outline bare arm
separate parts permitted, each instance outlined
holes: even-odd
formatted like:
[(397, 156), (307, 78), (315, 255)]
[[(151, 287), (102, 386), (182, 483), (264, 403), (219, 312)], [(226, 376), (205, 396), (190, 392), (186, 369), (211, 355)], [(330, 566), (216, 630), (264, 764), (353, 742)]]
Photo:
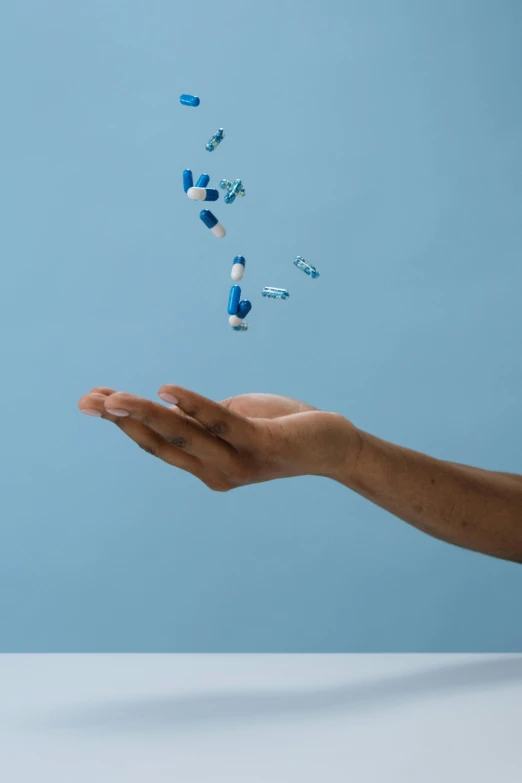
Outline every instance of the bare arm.
[(372, 435), (360, 431), (360, 449), (356, 464), (349, 460), (332, 477), (367, 499), (429, 535), (461, 547), (522, 564), (522, 475), (500, 473), (443, 461), (382, 440)]
[(318, 475), (336, 480), (398, 517), (434, 537), (467, 549), (522, 563), (522, 476), (494, 472), (439, 460), (387, 442), (361, 431), (341, 415), (320, 411), (310, 405), (277, 395), (257, 394), (242, 395), (217, 403), (179, 386), (165, 385), (159, 391), (160, 398), (174, 407), (168, 408), (148, 400), (104, 387), (97, 387), (79, 400), (79, 407), (85, 413), (110, 420), (143, 449), (171, 465), (193, 474), (213, 490), (226, 491), (248, 484), (293, 476)]

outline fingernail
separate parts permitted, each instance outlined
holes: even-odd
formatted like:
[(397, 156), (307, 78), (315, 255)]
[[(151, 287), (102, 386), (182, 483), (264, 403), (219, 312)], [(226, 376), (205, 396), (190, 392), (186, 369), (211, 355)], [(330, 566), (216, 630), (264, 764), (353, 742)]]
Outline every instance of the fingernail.
[(96, 417), (100, 417), (102, 416), (101, 412), (95, 409), (80, 409), (81, 412), (87, 415)]
[(129, 411), (122, 409), (109, 409), (107, 408), (108, 413), (115, 416), (127, 416), (129, 415)]
[(163, 392), (158, 395), (164, 402), (174, 405), (178, 405), (179, 402), (177, 398), (176, 399), (173, 395)]

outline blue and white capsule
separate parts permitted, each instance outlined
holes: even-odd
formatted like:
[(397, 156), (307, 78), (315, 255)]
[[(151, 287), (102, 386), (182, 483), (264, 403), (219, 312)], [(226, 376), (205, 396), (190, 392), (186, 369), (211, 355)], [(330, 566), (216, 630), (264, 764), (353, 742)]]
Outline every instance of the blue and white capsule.
[(183, 184), (184, 192), (187, 193), (189, 192), (187, 191), (193, 187), (193, 176), (192, 171), (187, 169), (183, 171)]
[(196, 183), (196, 187), (199, 188), (206, 188), (210, 180), (210, 176), (208, 174), (204, 173), (202, 174), (201, 174)]
[(200, 105), (200, 101), (199, 97), (187, 94), (182, 94), (180, 97), (180, 104), (192, 107), (196, 107)]
[(236, 256), (233, 261), (231, 275), (232, 280), (236, 281), (240, 281), (243, 277), (245, 269), (246, 259), (242, 256)]
[(215, 150), (217, 146), (221, 143), (225, 136), (224, 129), (220, 127), (217, 132), (213, 135), (206, 145), (206, 150), (211, 151)]
[(219, 199), (219, 192), (217, 189), (213, 189), (202, 187), (190, 187), (187, 192), (187, 196), (192, 200), (207, 201), (215, 201)]
[(237, 285), (233, 285), (230, 289), (228, 302), (227, 311), (230, 316), (237, 316), (241, 294), (241, 288)]
[(312, 265), (305, 261), (306, 260), (298, 255), (293, 262), (295, 266), (305, 272), (309, 276), (313, 279), (317, 279), (320, 275), (315, 266)]
[(286, 289), (265, 286), (262, 290), (262, 296), (265, 297), (285, 300), (289, 298), (290, 294)]
[(224, 227), (219, 223), (217, 219), (210, 210), (205, 210), (200, 211), (200, 218), (203, 222), (217, 238), (222, 238), (226, 235), (226, 231)]

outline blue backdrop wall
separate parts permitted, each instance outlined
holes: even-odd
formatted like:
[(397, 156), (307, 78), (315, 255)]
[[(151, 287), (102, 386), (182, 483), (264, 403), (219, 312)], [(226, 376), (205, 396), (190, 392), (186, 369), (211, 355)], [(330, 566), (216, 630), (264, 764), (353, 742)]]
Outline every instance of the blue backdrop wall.
[[(4, 651), (508, 651), (521, 649), (522, 568), (435, 542), (338, 485), (312, 477), (256, 486), (221, 495), (144, 454), (109, 423), (79, 415), (76, 400), (96, 384), (153, 397), (161, 383), (179, 383), (216, 399), (253, 390), (285, 394), (343, 414), (377, 436), (452, 461), (522, 474), (520, 307), (522, 226), (522, 3), (508, 0), (329, 0), (296, 4), (291, 0), (191, 2), (93, 0), (88, 3), (26, 1), (3, 8), (0, 26), (2, 257), (1, 309), (3, 423), (0, 480), (0, 648)], [(185, 166), (219, 179), (241, 177), (248, 194), (234, 205), (215, 208), (229, 235), (220, 243), (203, 227), (180, 185)], [(225, 314), (231, 259), (240, 252), (248, 258), (243, 293), (254, 302), (248, 334), (232, 333)], [(285, 303), (262, 300), (259, 289), (265, 284), (286, 286), (292, 297)], [(291, 265), (297, 253), (317, 265), (322, 277), (313, 282)], [(211, 156), (204, 150), (206, 140), (221, 125), (227, 138)], [(198, 110), (179, 106), (182, 91), (201, 96)]]

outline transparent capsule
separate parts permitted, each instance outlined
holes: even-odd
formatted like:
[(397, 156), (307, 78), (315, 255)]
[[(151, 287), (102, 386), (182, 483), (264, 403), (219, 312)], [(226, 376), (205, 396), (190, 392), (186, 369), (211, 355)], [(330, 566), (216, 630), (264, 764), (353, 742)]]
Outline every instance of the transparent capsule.
[(206, 145), (206, 151), (212, 151), (220, 144), (223, 139), (225, 135), (223, 128), (219, 128), (217, 132), (213, 135)]
[(317, 279), (320, 275), (316, 268), (312, 265), (305, 261), (305, 259), (299, 256), (297, 256), (293, 263), (298, 268), (305, 272), (309, 276), (313, 279)]
[(247, 331), (248, 329), (248, 323), (244, 321), (241, 321), (238, 325), (230, 327), (235, 331)]
[(245, 196), (245, 190), (241, 180), (237, 179), (233, 183), (225, 179), (222, 179), (219, 184), (220, 188), (227, 190), (227, 192), (224, 198), (225, 203), (227, 204), (234, 203), (236, 196)]
[(277, 299), (281, 299), (286, 300), (290, 296), (289, 292), (285, 289), (266, 286), (262, 289), (262, 296)]

